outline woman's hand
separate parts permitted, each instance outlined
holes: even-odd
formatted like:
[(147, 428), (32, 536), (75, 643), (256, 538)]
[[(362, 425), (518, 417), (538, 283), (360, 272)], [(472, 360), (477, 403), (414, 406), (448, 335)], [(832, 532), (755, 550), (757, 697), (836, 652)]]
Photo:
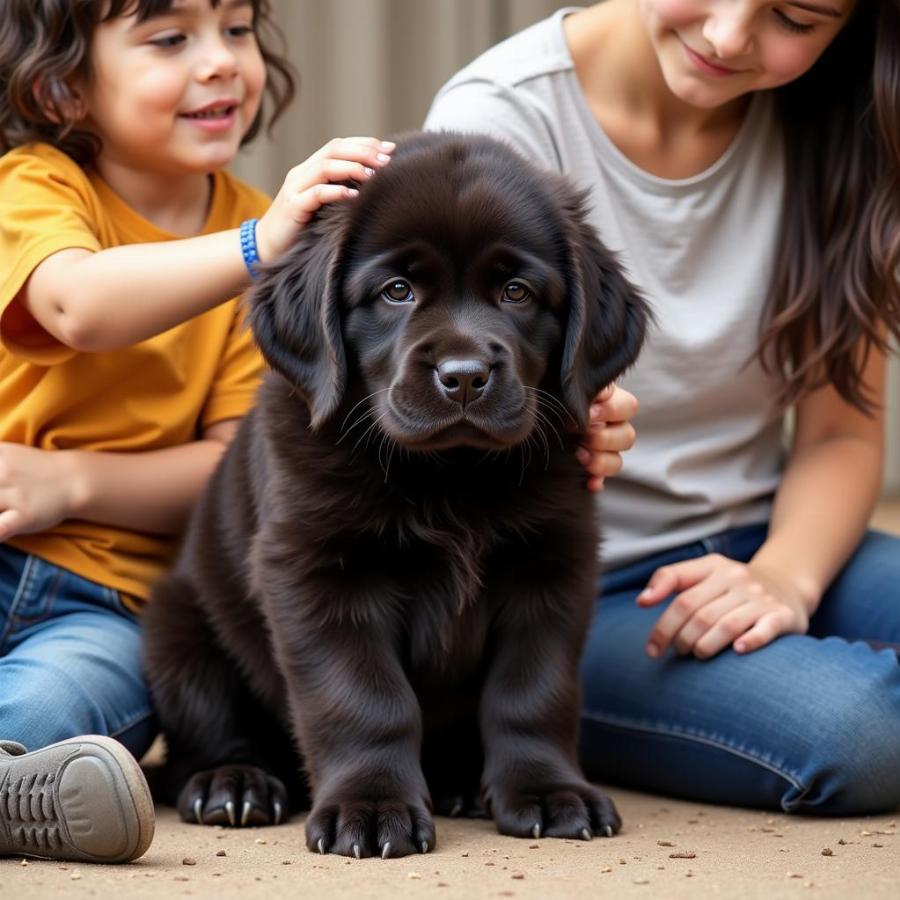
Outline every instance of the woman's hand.
[(71, 455), (61, 451), (48, 451), (12, 443), (0, 442), (0, 543), (18, 534), (34, 533), (49, 529), (70, 516), (74, 506), (77, 481), (70, 465)]
[(637, 598), (638, 605), (646, 607), (656, 605), (675, 592), (676, 597), (658, 620), (649, 638), (645, 651), (652, 657), (661, 656), (671, 643), (680, 654), (691, 654), (701, 659), (712, 657), (730, 644), (737, 653), (745, 653), (759, 648), (785, 633), (805, 633), (808, 627), (810, 603), (801, 590), (787, 578), (753, 564), (734, 561), (719, 554), (710, 554), (699, 558), (661, 567), (651, 577), (646, 588)]
[(318, 209), (324, 204), (354, 196), (356, 191), (334, 182), (364, 182), (390, 161), (395, 144), (368, 137), (334, 138), (306, 160), (289, 171), (281, 188), (267, 211), (259, 220), (256, 227), (257, 249), (261, 262), (269, 262), (287, 250)]
[(593, 492), (602, 490), (605, 477), (617, 474), (622, 468), (621, 453), (630, 449), (635, 442), (635, 430), (629, 420), (637, 413), (638, 401), (631, 393), (613, 384), (601, 391), (590, 406), (590, 424), (585, 438), (575, 455), (589, 474), (588, 489)]

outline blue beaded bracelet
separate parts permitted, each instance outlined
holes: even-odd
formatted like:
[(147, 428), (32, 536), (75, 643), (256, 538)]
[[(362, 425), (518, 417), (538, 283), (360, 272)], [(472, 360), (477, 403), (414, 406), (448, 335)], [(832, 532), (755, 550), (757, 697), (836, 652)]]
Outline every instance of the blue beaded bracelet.
[(258, 269), (256, 264), (260, 262), (256, 240), (256, 232), (257, 218), (251, 218), (241, 223), (240, 230), (240, 242), (243, 259), (250, 276), (254, 279), (258, 274)]

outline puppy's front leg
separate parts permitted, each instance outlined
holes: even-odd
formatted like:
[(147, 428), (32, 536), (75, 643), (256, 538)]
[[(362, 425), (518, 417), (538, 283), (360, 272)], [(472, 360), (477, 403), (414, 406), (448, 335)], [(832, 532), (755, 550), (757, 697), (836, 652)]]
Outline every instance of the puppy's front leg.
[(431, 850), (436, 843), (428, 790), (420, 765), (421, 717), (417, 700), (399, 661), (390, 627), (379, 618), (370, 597), (354, 600), (345, 594), (316, 605), (291, 603), (282, 622), (273, 621), (273, 637), (281, 668), (285, 673), (290, 714), (313, 790), (313, 807), (306, 821), (306, 842), (311, 851), (359, 857), (404, 855)]
[[(496, 653), (483, 690), (479, 719), (485, 748), (485, 766), (482, 783), (485, 804), (501, 833), (523, 837), (546, 836), (589, 839), (594, 835), (612, 836), (622, 825), (612, 801), (585, 779), (576, 760), (580, 694), (578, 666), (586, 623), (562, 583), (559, 592), (545, 593), (521, 585), (509, 598), (496, 622)], [(567, 585), (573, 590), (584, 590), (577, 585)]]

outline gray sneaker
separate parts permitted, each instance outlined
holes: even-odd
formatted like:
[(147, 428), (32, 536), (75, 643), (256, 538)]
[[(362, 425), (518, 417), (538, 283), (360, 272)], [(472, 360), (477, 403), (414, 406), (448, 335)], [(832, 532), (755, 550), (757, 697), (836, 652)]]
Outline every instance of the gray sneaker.
[(140, 857), (149, 848), (154, 832), (154, 811), (151, 797), (144, 775), (135, 759), (123, 745), (109, 737), (88, 735), (62, 741), (32, 752), (12, 741), (0, 741), (0, 855), (32, 856), (85, 862), (112, 863), (126, 862)]

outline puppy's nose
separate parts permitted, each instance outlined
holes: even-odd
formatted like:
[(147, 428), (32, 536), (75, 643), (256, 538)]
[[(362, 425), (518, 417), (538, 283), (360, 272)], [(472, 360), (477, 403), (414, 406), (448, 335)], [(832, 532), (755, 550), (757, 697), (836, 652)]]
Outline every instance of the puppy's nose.
[(490, 367), (487, 362), (479, 359), (468, 358), (466, 359), (450, 359), (442, 361), (436, 368), (436, 376), (440, 388), (449, 399), (465, 405), (477, 399), (482, 393), (486, 387), (490, 378)]

